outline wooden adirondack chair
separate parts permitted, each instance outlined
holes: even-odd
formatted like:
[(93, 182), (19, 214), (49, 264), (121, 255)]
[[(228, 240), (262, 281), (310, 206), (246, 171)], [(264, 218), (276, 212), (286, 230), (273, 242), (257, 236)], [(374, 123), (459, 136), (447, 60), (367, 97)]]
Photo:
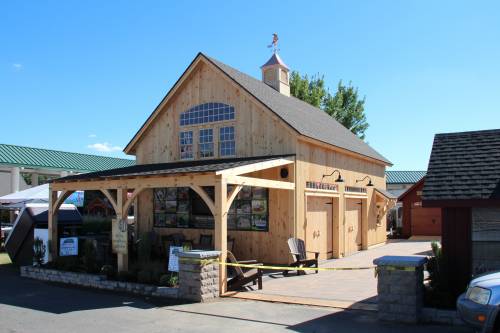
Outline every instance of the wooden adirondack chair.
[[(318, 264), (319, 252), (306, 251), (304, 242), (302, 239), (294, 238), (289, 238), (288, 243), (289, 249), (294, 261), (289, 266), (296, 267), (314, 267), (318, 268), (319, 266)], [(314, 253), (315, 256), (314, 259), (307, 259), (307, 253)], [(298, 270), (296, 275), (305, 274), (305, 271)], [(283, 271), (283, 275), (288, 275), (289, 270)], [(314, 272), (318, 273), (318, 269)]]
[[(233, 266), (227, 266), (232, 268), (235, 273), (234, 277), (228, 280), (228, 290), (231, 291), (239, 290), (240, 289), (247, 284), (252, 282), (254, 285), (258, 284), (258, 290), (262, 289), (262, 270), (259, 268), (252, 268), (244, 271), (241, 267)], [(230, 263), (238, 264), (242, 264), (263, 265), (260, 263), (258, 263), (254, 260), (238, 261), (235, 257), (231, 251), (227, 251), (227, 258)]]

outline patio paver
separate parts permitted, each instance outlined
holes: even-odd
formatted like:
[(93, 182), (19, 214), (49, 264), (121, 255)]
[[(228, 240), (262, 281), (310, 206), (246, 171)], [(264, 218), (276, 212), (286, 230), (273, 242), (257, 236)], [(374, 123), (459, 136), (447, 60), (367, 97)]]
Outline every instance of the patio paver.
[[(292, 298), (314, 299), (336, 301), (340, 304), (352, 304), (360, 302), (365, 303), (376, 303), (377, 287), (377, 280), (374, 275), (374, 269), (367, 270), (321, 271), (317, 274), (308, 271), (307, 275), (297, 276), (293, 272), (286, 278), (279, 272), (268, 275), (264, 278), (262, 290), (250, 290), (250, 294), (285, 296)], [(320, 267), (360, 267), (373, 266), (373, 259), (386, 255), (429, 255), (431, 250), (430, 241), (394, 240), (389, 240), (387, 244), (365, 251), (361, 251), (348, 257), (320, 262)], [(279, 302), (280, 297), (275, 297), (275, 301)], [(268, 296), (265, 300), (271, 300)]]

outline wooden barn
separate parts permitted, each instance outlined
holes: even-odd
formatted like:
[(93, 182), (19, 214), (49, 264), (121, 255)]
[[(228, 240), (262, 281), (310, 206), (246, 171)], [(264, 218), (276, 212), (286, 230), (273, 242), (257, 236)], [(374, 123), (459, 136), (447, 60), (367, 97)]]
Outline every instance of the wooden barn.
[(487, 130), (481, 131), (441, 134), (435, 136), (427, 174), (423, 191), (423, 206), (442, 209), (442, 248), (444, 259), (449, 270), (449, 281), (453, 291), (457, 295), (465, 290), (468, 283), (473, 276), (486, 272), (500, 269), (500, 130)]
[(425, 180), (425, 176), (399, 196), (398, 201), (402, 203), (403, 207), (402, 226), (402, 234), (404, 237), (419, 236), (441, 236), (441, 208), (422, 207), (422, 193)]
[[(221, 260), (225, 260), (228, 236), (232, 241), (232, 249), (239, 259), (255, 259), (268, 263), (286, 263), (291, 260), (287, 243), (289, 236), (304, 239), (308, 250), (319, 251), (322, 259), (346, 256), (386, 241), (386, 211), (395, 198), (385, 191), (385, 167), (391, 164), (388, 160), (324, 112), (290, 95), (289, 69), (275, 52), (261, 68), (263, 80), (258, 80), (203, 54), (199, 53), (125, 148), (125, 152), (136, 157), (136, 166), (60, 178), (51, 183), (52, 214), (65, 197), (74, 190), (101, 190), (114, 206), (118, 220), (123, 219), (130, 205), (135, 204), (136, 222), (139, 233), (153, 230), (160, 235), (181, 234), (195, 242), (203, 235), (214, 235), (214, 248), (221, 251)], [(128, 260), (126, 252), (118, 252), (118, 269), (126, 269)], [(56, 215), (51, 214), (51, 238), (57, 240)], [(225, 270), (221, 270), (221, 291), (225, 289)], [(52, 255), (57, 256), (57, 242), (53, 242)]]

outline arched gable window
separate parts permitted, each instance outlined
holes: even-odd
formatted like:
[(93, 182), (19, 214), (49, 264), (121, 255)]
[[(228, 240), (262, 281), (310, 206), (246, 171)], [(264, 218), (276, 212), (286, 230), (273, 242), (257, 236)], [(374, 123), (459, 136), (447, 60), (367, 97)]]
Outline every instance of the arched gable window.
[(180, 126), (185, 126), (209, 123), (222, 121), (233, 120), (235, 119), (235, 114), (234, 107), (223, 103), (205, 103), (193, 107), (188, 110), (181, 113), (180, 116)]

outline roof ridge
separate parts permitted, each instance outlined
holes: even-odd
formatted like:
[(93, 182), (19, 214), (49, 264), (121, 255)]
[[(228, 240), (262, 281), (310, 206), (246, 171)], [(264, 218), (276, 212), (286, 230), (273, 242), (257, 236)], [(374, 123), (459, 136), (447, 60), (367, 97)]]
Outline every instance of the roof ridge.
[[(293, 128), (300, 134), (326, 143), (330, 145), (338, 147), (390, 164), (392, 164), (389, 160), (379, 153), (367, 143), (349, 130), (336, 119), (327, 114), (324, 110), (312, 105), (293, 96), (286, 96), (277, 91), (260, 80), (201, 52), (199, 54), (206, 58), (209, 61), (216, 67), (227, 75), (244, 89), (272, 111), (286, 123)], [(258, 85), (259, 88), (266, 87), (265, 93), (269, 93), (276, 98), (278, 104), (286, 104), (291, 101), (300, 104), (309, 110), (314, 110), (318, 116), (333, 122), (339, 126), (339, 131), (345, 131), (344, 139), (347, 140), (356, 141), (359, 146), (359, 144), (367, 146), (371, 152), (363, 152), (359, 151), (360, 147), (357, 147), (358, 150), (346, 147), (344, 142), (334, 144), (309, 134), (304, 133), (304, 129), (300, 130), (294, 125), (290, 124), (290, 120), (283, 116), (270, 104), (254, 94), (255, 93), (232, 75), (241, 75), (245, 79), (249, 79)], [(298, 112), (305, 111), (298, 108), (294, 111)], [(229, 74), (227, 70), (234, 71), (234, 74)], [(288, 100), (283, 100), (284, 98)]]
[(58, 153), (71, 154), (78, 155), (95, 157), (112, 159), (130, 161), (134, 161), (134, 159), (123, 158), (107, 156), (91, 154), (75, 152), (72, 152), (60, 150), (51, 149), (34, 147), (27, 146), (21, 145), (8, 144), (4, 143), (0, 143), (0, 146), (7, 146), (21, 148), (35, 149), (36, 150), (52, 152)]
[(483, 134), (496, 133), (500, 133), (500, 129), (489, 129), (485, 130), (481, 130), (467, 131), (456, 132), (440, 133), (436, 133), (436, 136), (451, 136), (455, 135), (474, 134)]

